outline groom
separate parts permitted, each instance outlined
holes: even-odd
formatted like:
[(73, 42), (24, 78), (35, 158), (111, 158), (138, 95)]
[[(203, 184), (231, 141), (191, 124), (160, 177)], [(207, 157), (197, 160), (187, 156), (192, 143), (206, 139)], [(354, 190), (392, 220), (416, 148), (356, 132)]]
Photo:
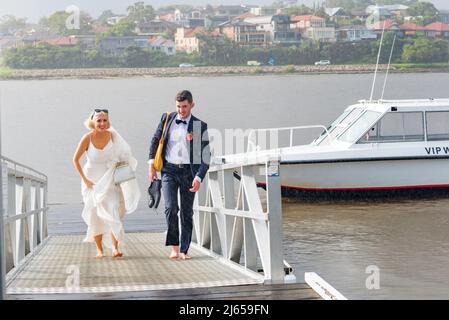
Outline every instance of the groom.
[[(195, 194), (199, 189), (209, 167), (210, 154), (206, 123), (193, 116), (191, 112), (195, 105), (192, 95), (189, 91), (185, 90), (178, 93), (176, 97), (176, 112), (170, 114), (168, 119), (164, 137), (164, 145), (162, 154), (164, 166), (161, 172), (162, 178), (162, 191), (165, 202), (165, 212), (168, 229), (166, 239), (166, 246), (173, 246), (169, 259), (191, 259), (188, 253), (192, 235), (193, 223), (193, 205)], [(151, 141), (149, 156), (149, 177), (151, 181), (157, 179), (157, 174), (153, 164), (157, 149), (162, 133), (167, 114), (164, 114)], [(180, 212), (181, 224), (181, 238), (179, 237), (178, 212)], [(180, 194), (180, 211), (178, 205), (178, 189)]]

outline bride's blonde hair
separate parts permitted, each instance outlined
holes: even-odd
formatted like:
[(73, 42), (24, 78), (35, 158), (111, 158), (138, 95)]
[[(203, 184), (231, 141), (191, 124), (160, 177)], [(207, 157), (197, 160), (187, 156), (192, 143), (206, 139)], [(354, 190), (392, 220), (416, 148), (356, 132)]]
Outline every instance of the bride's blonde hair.
[(108, 130), (111, 126), (111, 124), (109, 120), (109, 113), (102, 110), (103, 111), (98, 112), (94, 111), (90, 114), (89, 118), (84, 122), (84, 124), (86, 128), (91, 130), (95, 130), (95, 117), (96, 119), (99, 115), (103, 115), (102, 114), (106, 116), (108, 120)]

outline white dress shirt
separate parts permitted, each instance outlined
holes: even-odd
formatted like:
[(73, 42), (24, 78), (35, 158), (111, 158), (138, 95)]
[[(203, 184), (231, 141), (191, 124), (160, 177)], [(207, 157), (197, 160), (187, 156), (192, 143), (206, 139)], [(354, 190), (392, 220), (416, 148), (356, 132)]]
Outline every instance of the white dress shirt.
[[(169, 138), (166, 142), (166, 148), (165, 160), (170, 163), (175, 164), (190, 164), (190, 159), (189, 142), (187, 139), (187, 131), (189, 122), (191, 118), (191, 114), (190, 116), (184, 119), (178, 114), (170, 126), (168, 133)], [(182, 120), (186, 122), (186, 124), (182, 123), (177, 124), (175, 120)], [(201, 178), (195, 175), (195, 180), (202, 182)], [(150, 166), (154, 161), (154, 159), (150, 159), (149, 162)]]
[[(167, 141), (165, 158), (167, 162), (174, 164), (190, 164), (190, 155), (189, 146), (187, 138), (187, 134), (188, 124), (191, 118), (191, 114), (187, 119), (182, 119), (179, 113), (173, 121), (168, 133), (169, 137), (168, 141)], [(186, 122), (186, 124), (182, 123), (177, 124), (175, 120), (182, 120)]]

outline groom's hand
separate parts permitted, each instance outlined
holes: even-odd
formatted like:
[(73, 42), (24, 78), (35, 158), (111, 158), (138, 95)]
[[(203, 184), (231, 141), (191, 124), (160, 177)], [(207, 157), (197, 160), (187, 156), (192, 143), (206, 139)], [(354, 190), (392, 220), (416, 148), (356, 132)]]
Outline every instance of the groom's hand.
[(192, 188), (189, 189), (190, 192), (194, 193), (198, 191), (200, 187), (201, 183), (198, 180), (194, 179), (192, 184)]
[(153, 164), (150, 164), (149, 166), (149, 170), (148, 172), (149, 176), (149, 180), (152, 182), (158, 178), (157, 175), (156, 169), (155, 169)]

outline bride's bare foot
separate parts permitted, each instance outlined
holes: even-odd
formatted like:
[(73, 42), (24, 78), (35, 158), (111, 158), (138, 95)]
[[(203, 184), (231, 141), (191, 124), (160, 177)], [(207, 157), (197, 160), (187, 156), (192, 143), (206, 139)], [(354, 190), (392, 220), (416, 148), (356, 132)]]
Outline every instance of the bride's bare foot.
[(98, 252), (95, 258), (97, 259), (101, 259), (105, 257), (103, 252)]
[(188, 260), (192, 259), (192, 257), (184, 253), (180, 253), (179, 256), (180, 259), (183, 260)]
[(112, 254), (113, 258), (122, 257), (123, 255), (124, 254), (117, 249), (115, 249)]

